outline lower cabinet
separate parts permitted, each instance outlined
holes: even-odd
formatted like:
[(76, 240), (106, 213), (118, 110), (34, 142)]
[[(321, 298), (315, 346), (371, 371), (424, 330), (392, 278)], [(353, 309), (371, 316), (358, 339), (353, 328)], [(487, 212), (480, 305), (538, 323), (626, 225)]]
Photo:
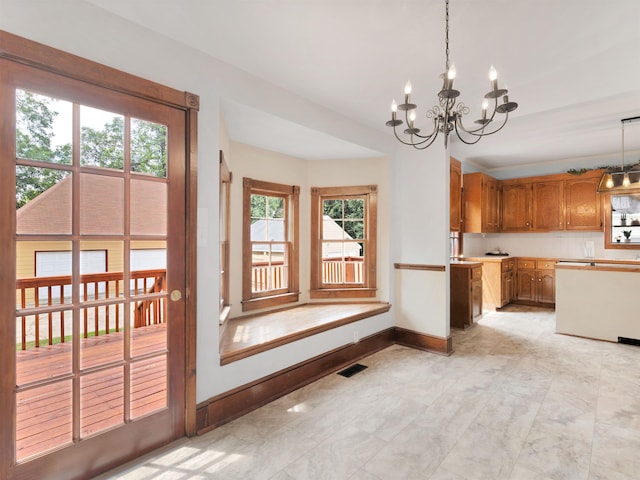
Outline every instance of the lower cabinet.
[(483, 289), (482, 274), (482, 263), (475, 263), (464, 262), (450, 264), (450, 326), (453, 328), (459, 328), (464, 329), (474, 324), (476, 320), (480, 318), (482, 314)]
[(555, 306), (555, 271), (554, 266), (557, 260), (549, 259), (535, 259), (519, 258), (517, 262), (516, 287), (515, 301), (526, 304), (546, 306)]
[(471, 257), (467, 259), (473, 261), (482, 262), (483, 300), (483, 306), (484, 310), (493, 310), (501, 308), (512, 301), (514, 297), (514, 273), (515, 265), (514, 258), (502, 257)]

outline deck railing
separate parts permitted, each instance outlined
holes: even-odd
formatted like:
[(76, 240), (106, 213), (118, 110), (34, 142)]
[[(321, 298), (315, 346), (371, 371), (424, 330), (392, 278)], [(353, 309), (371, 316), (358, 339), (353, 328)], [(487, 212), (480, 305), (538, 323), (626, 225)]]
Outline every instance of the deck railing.
[[(329, 284), (354, 284), (363, 283), (363, 257), (346, 257), (344, 258), (324, 258), (322, 261), (322, 282)], [(286, 266), (281, 262), (269, 264), (255, 262), (252, 267), (252, 292), (263, 292), (269, 290), (277, 290), (287, 287)]]
[[(24, 278), (16, 280), (16, 306), (24, 315), (19, 316), (20, 326), (16, 341), (22, 350), (34, 347), (40, 347), (41, 343), (51, 345), (55, 342), (65, 343), (65, 336), (71, 335), (71, 314), (64, 306), (71, 307), (70, 288), (72, 284), (72, 276), (64, 276)], [(80, 275), (80, 302), (87, 304), (81, 308), (81, 335), (85, 338), (122, 330), (124, 317), (123, 304), (116, 302), (107, 304), (91, 305), (91, 301), (121, 298), (124, 287), (123, 271)], [(166, 291), (166, 269), (151, 269), (130, 272), (130, 291), (133, 296)], [(166, 322), (166, 296), (135, 301), (133, 312), (135, 328), (148, 325)], [(46, 313), (29, 312), (30, 308), (50, 307)]]

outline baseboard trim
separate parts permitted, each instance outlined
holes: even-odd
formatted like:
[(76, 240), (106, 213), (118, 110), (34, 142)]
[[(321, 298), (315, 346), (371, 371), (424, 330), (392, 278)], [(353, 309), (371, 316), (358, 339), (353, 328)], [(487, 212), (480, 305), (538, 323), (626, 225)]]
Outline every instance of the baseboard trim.
[(399, 327), (395, 327), (395, 343), (406, 346), (442, 355), (450, 356), (453, 353), (452, 340), (451, 336), (444, 338), (421, 333)]
[(336, 349), (219, 395), (197, 405), (196, 422), (196, 434), (202, 434), (242, 416), (276, 399), (341, 369), (363, 358), (392, 345), (397, 344), (437, 354), (450, 356), (453, 352), (451, 337), (444, 338), (420, 333), (397, 327), (393, 327), (362, 339), (357, 343), (347, 345)]
[(345, 367), (360, 359), (394, 344), (395, 333), (393, 328), (389, 328), (373, 335), (362, 339), (357, 343), (347, 345), (336, 349), (298, 364), (219, 395), (197, 405), (196, 422), (196, 430), (199, 435), (231, 421), (256, 409), (276, 399)]

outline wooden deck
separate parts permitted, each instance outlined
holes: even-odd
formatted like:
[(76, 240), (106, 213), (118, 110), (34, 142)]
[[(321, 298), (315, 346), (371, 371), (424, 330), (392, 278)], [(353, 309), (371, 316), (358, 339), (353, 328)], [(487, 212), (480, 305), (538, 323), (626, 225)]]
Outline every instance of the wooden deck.
[[(16, 454), (18, 461), (26, 458), (72, 442), (72, 383), (71, 378), (19, 392), (16, 399), (17, 415)], [(124, 366), (117, 365), (111, 368), (82, 376), (80, 383), (80, 430), (82, 438), (124, 423)], [(167, 403), (166, 386), (167, 373), (166, 354), (131, 363), (131, 419), (135, 418), (165, 407)], [(16, 352), (18, 384), (22, 385), (71, 373), (71, 343), (64, 343)], [(123, 333), (114, 333), (81, 340), (81, 366), (82, 370), (106, 363), (117, 362), (123, 360)], [(131, 339), (132, 357), (166, 350), (166, 324), (161, 324), (133, 329)]]

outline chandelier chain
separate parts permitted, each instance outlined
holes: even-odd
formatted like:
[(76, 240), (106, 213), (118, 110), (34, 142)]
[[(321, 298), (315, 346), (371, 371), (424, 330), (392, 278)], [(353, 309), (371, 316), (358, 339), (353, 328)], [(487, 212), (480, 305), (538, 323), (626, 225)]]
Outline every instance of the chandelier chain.
[(448, 71), (450, 66), (449, 61), (449, 0), (446, 0), (446, 4), (445, 25), (445, 43), (446, 47), (445, 52), (446, 56), (445, 75)]

